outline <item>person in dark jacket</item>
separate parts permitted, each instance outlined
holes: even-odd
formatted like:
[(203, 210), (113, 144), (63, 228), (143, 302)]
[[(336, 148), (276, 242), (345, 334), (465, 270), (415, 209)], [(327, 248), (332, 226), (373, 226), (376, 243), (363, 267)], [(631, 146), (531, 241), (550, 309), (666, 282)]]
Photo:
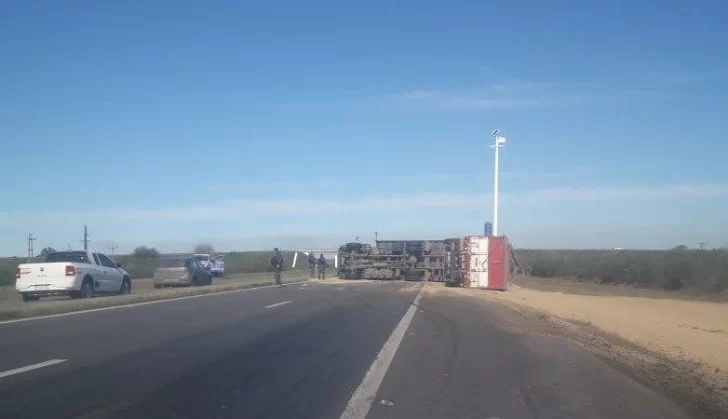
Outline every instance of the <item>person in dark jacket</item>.
[(308, 255), (309, 271), (309, 277), (313, 278), (316, 274), (316, 267), (317, 261), (315, 256), (311, 251)]
[(317, 262), (318, 268), (318, 279), (322, 279), (321, 280), (325, 279), (325, 276), (326, 260), (321, 252)]
[(274, 253), (270, 261), (275, 270), (275, 281), (276, 285), (282, 286), (282, 282), (281, 273), (283, 269), (283, 265), (284, 261), (281, 253), (278, 248), (274, 248)]

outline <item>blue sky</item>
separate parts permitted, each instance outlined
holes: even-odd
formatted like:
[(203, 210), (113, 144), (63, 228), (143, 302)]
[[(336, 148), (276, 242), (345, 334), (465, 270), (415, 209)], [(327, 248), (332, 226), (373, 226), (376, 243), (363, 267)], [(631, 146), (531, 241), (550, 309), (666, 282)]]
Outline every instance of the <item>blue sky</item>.
[(728, 6), (721, 2), (539, 2), (264, 2), (55, 2), (6, 0), (0, 6), (0, 178), (0, 254), (24, 254), (29, 231), (39, 237), (35, 247), (78, 245), (83, 225), (88, 223), (94, 246), (104, 250), (112, 240), (125, 252), (142, 243), (168, 251), (184, 251), (205, 240), (224, 250), (335, 246), (356, 236), (370, 241), (376, 228), (386, 238), (437, 238), (482, 232), (483, 221), (492, 217), (492, 150), (487, 147), (490, 130), (500, 128), (509, 141), (501, 156), (502, 182), (501, 230), (519, 247), (664, 248), (706, 240), (709, 246), (728, 246), (728, 140), (728, 54), (726, 50)]

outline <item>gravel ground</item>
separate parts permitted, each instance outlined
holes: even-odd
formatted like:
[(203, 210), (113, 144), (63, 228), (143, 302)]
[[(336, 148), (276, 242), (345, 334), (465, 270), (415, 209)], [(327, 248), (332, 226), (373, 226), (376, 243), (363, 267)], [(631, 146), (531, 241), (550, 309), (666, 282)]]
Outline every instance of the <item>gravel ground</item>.
[[(33, 302), (23, 302), (12, 285), (0, 287), (0, 319), (10, 319), (28, 317), (129, 304), (146, 301), (158, 300), (244, 288), (273, 284), (273, 272), (255, 273), (229, 275), (224, 278), (213, 278), (213, 284), (209, 286), (191, 287), (182, 287), (155, 289), (151, 278), (132, 279), (132, 294), (124, 296), (101, 296), (90, 299), (80, 300), (74, 300), (69, 297), (55, 297), (43, 298), (39, 301)], [(303, 271), (284, 272), (283, 278), (284, 282), (302, 281), (307, 279), (307, 273)]]

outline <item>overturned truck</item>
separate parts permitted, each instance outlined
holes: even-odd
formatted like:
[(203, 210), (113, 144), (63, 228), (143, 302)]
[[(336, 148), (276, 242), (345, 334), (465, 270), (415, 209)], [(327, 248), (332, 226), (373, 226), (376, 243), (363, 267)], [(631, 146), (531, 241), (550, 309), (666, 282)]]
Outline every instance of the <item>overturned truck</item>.
[(339, 262), (338, 273), (340, 278), (351, 279), (370, 279), (450, 282), (455, 283), (459, 282), (459, 253), (460, 239), (445, 239), (443, 240), (377, 240), (375, 246), (359, 243), (347, 243), (339, 248), (338, 258)]
[(456, 285), (464, 287), (505, 290), (511, 266), (512, 251), (506, 237), (466, 236), (467, 237), (438, 240), (401, 240), (391, 241), (377, 240), (375, 246), (359, 243), (348, 243), (340, 247), (338, 253), (338, 276), (344, 279), (367, 279), (425, 281), (443, 282), (447, 285)]

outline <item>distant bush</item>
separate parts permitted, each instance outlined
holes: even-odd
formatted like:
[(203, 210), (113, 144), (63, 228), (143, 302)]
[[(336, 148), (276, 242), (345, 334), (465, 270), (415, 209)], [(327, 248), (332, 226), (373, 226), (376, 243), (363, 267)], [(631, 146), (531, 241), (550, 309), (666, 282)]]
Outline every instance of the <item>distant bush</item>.
[(518, 254), (531, 265), (532, 275), (542, 277), (568, 277), (593, 280), (603, 284), (619, 284), (675, 290), (686, 289), (697, 293), (708, 294), (720, 293), (728, 289), (728, 250), (690, 250), (682, 245), (670, 251), (614, 250), (517, 250)]
[(45, 259), (45, 258), (48, 254), (56, 252), (56, 251), (57, 250), (52, 247), (46, 247), (42, 249), (39, 255), (39, 256), (41, 259)]
[(214, 248), (212, 245), (208, 244), (200, 244), (194, 247), (194, 253), (201, 254), (213, 254), (214, 252)]
[(133, 252), (133, 255), (137, 258), (156, 258), (159, 254), (159, 252), (154, 248), (149, 248), (145, 246), (140, 246), (136, 248), (135, 248)]

